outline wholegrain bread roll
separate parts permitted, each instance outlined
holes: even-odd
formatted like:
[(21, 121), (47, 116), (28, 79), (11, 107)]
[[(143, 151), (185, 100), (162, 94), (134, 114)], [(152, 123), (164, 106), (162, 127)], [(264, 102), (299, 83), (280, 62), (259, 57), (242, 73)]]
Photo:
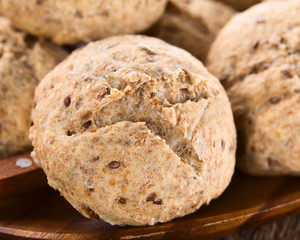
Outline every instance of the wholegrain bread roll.
[(34, 35), (48, 37), (58, 44), (72, 44), (100, 39), (109, 36), (124, 33), (133, 33), (143, 31), (155, 22), (163, 13), (167, 0), (111, 0), (36, 0), (27, 1), (11, 0), (0, 0), (0, 13), (10, 19), (15, 26)]
[(210, 74), (202, 64), (188, 53), (157, 39), (148, 37), (126, 35), (111, 38), (88, 44), (85, 48), (78, 50), (46, 76), (36, 90), (36, 106), (33, 110), (32, 116), (34, 123), (29, 132), (34, 146), (32, 155), (37, 164), (41, 166), (47, 175), (50, 186), (56, 189), (80, 212), (86, 217), (102, 219), (112, 224), (125, 225), (142, 225), (168, 221), (174, 218), (194, 212), (202, 205), (219, 196), (229, 184), (233, 173), (235, 161), (236, 135), (230, 105), (224, 90), (218, 80)]
[(160, 38), (176, 46), (178, 46), (186, 50), (199, 59), (203, 61), (205, 60), (210, 46), (221, 28), (222, 28), (235, 12), (232, 8), (222, 3), (211, 0), (193, 0), (189, 1), (177, 0), (170, 0), (166, 12), (161, 19), (149, 32), (150, 35)]
[(37, 41), (24, 33), (18, 32), (13, 29), (9, 21), (3, 17), (0, 17), (0, 96), (0, 159), (22, 152), (29, 151), (31, 146), (28, 136), (28, 132), (30, 125), (30, 114), (33, 101), (34, 90), (40, 79), (60, 61), (66, 56), (65, 52), (59, 48), (46, 42)]
[(239, 157), (238, 166), (245, 172), (260, 175), (281, 175), (285, 174), (300, 175), (300, 169), (300, 78), (299, 66), (300, 60), (299, 50), (300, 42), (299, 14), (300, 8), (300, 1), (292, 0), (288, 1), (272, 1), (260, 4), (233, 18), (221, 32), (212, 46), (207, 63), (209, 70), (220, 78), (227, 90), (233, 109), (239, 134)]

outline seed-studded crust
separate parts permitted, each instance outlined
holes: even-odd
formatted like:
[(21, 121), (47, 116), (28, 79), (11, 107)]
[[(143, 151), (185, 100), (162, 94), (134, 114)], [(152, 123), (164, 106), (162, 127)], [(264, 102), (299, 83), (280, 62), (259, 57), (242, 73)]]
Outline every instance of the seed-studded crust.
[(212, 46), (207, 62), (209, 70), (222, 80), (229, 96), (235, 116), (240, 142), (239, 146), (241, 158), (238, 162), (238, 166), (244, 171), (252, 174), (269, 175), (288, 174), (299, 175), (300, 171), (300, 82), (299, 78), (300, 74), (299, 66), (300, 60), (300, 21), (299, 17), (300, 1), (290, 0), (292, 1), (278, 1), (262, 3), (235, 17), (231, 21), (222, 31)]
[(65, 52), (60, 49), (45, 42), (38, 42), (25, 34), (13, 30), (8, 20), (0, 16), (0, 74), (1, 78), (0, 81), (0, 158), (4, 158), (20, 152), (29, 151), (31, 146), (28, 136), (28, 132), (30, 124), (30, 114), (33, 101), (34, 89), (42, 77), (60, 61), (64, 58)]
[(219, 1), (229, 5), (240, 11), (243, 11), (252, 6), (261, 2), (263, 0), (217, 0)]
[(0, 13), (9, 18), (16, 27), (36, 35), (48, 37), (58, 44), (71, 44), (100, 39), (109, 36), (124, 33), (133, 33), (143, 31), (155, 22), (163, 13), (167, 0), (65, 0), (61, 1), (55, 0), (33, 0), (29, 1), (9, 0), (0, 0)]
[(224, 90), (218, 80), (208, 73), (204, 66), (187, 52), (154, 38), (126, 35), (106, 39), (98, 42), (91, 43), (84, 48), (75, 52), (43, 79), (36, 91), (36, 107), (33, 111), (34, 125), (29, 132), (35, 146), (32, 155), (37, 163), (43, 168), (48, 177), (49, 184), (56, 189), (79, 211), (86, 217), (95, 218), (99, 217), (112, 224), (127, 225), (142, 225), (168, 221), (195, 211), (202, 205), (219, 196), (229, 183), (233, 172), (235, 160), (236, 137), (230, 105)]
[(168, 5), (166, 12), (160, 21), (151, 29), (149, 33), (154, 36), (162, 39), (172, 44), (183, 48), (201, 60), (204, 61), (207, 55), (209, 48), (219, 31), (232, 16), (234, 14), (234, 10), (224, 4), (211, 0), (171, 0)]

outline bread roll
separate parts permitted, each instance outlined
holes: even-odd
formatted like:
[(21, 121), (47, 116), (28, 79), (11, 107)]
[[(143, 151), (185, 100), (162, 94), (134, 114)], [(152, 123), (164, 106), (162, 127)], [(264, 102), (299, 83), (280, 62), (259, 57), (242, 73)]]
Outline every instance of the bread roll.
[(233, 173), (235, 161), (236, 137), (231, 108), (225, 92), (217, 79), (210, 74), (202, 64), (188, 53), (157, 39), (148, 37), (126, 35), (111, 38), (88, 44), (85, 48), (78, 50), (46, 76), (36, 90), (36, 106), (33, 110), (33, 118), (34, 124), (31, 128), (30, 135), (34, 145), (33, 158), (44, 170), (47, 175), (50, 186), (56, 189), (80, 212), (86, 217), (102, 219), (112, 224), (125, 225), (143, 225), (169, 221), (174, 218), (194, 212), (202, 205), (219, 196), (229, 184)]
[(0, 13), (10, 19), (15, 26), (32, 34), (51, 38), (56, 44), (72, 44), (100, 39), (109, 36), (124, 33), (131, 33), (140, 32), (144, 30), (154, 23), (163, 13), (167, 0), (81, 0), (33, 0), (29, 1), (9, 0), (0, 0)]
[(24, 33), (15, 31), (8, 20), (3, 17), (0, 17), (0, 105), (0, 159), (22, 152), (30, 151), (31, 145), (28, 136), (28, 132), (30, 125), (30, 114), (33, 102), (34, 89), (42, 77), (67, 55), (62, 49), (61, 49), (47, 42), (38, 41)]
[(218, 32), (234, 14), (234, 10), (224, 4), (211, 0), (193, 0), (189, 1), (175, 0), (171, 0), (163, 17), (149, 32), (149, 34), (162, 39), (172, 44), (183, 48), (199, 59), (203, 61), (205, 60), (209, 49)]
[(245, 172), (257, 175), (300, 175), (300, 82), (299, 78), (300, 74), (299, 68), (300, 58), (299, 52), (300, 40), (300, 20), (299, 16), (300, 6), (300, 1), (291, 0), (289, 1), (271, 1), (260, 4), (233, 18), (221, 32), (212, 46), (207, 63), (209, 70), (221, 80), (226, 88), (233, 108), (239, 135), (239, 155), (238, 166)]

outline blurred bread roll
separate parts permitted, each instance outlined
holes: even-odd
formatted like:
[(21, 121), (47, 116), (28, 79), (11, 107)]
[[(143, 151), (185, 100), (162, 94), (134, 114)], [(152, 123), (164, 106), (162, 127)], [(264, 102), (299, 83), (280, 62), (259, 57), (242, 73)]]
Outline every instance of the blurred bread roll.
[(239, 154), (238, 166), (245, 172), (258, 175), (300, 175), (300, 86), (299, 72), (300, 57), (299, 53), (300, 39), (300, 20), (299, 16), (300, 6), (300, 1), (296, 0), (288, 1), (271, 1), (259, 4), (233, 18), (220, 33), (212, 46), (207, 62), (208, 69), (221, 80), (227, 91), (234, 112), (239, 138)]
[(9, 18), (16, 27), (35, 35), (51, 38), (56, 44), (72, 44), (91, 41), (114, 35), (125, 33), (134, 33), (144, 31), (157, 20), (163, 14), (167, 0), (157, 0), (153, 1), (137, 0), (65, 0), (61, 1), (55, 0), (37, 0), (33, 1), (5, 0), (0, 0), (0, 13)]
[(186, 50), (199, 59), (203, 61), (205, 60), (210, 46), (221, 28), (225, 25), (235, 12), (232, 8), (222, 3), (217, 2), (213, 0), (192, 0), (188, 1), (180, 0), (170, 0), (166, 11), (161, 20), (149, 31), (150, 35), (160, 38), (176, 46), (178, 46)]
[(30, 151), (31, 145), (28, 136), (28, 132), (30, 125), (30, 116), (34, 95), (34, 90), (39, 81), (59, 62), (66, 56), (66, 53), (61, 49), (45, 41), (38, 41), (24, 33), (14, 30), (9, 21), (5, 17), (0, 17), (0, 77), (1, 75), (0, 84), (0, 158), (4, 158), (21, 152)]

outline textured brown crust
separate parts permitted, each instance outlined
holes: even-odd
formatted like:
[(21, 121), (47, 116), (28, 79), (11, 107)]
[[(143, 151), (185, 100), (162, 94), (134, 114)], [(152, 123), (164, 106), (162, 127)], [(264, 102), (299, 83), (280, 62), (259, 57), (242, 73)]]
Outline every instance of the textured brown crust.
[(219, 1), (229, 5), (240, 11), (243, 11), (252, 6), (261, 2), (263, 0), (217, 0)]
[(300, 171), (299, 161), (300, 157), (300, 84), (299, 78), (300, 48), (300, 21), (299, 17), (300, 1), (290, 0), (292, 1), (277, 1), (262, 3), (235, 17), (231, 21), (220, 33), (213, 45), (207, 61), (208, 68), (224, 83), (232, 105), (240, 138), (239, 145), (241, 159), (238, 163), (239, 167), (246, 172), (253, 174), (268, 175), (290, 174), (299, 175)]
[(207, 55), (209, 48), (219, 31), (234, 14), (234, 10), (224, 4), (211, 0), (193, 0), (189, 1), (179, 0), (171, 0), (168, 5), (166, 12), (162, 18), (150, 31), (150, 35), (160, 38), (176, 46), (182, 47), (200, 60), (204, 61)]
[(28, 132), (30, 124), (30, 114), (33, 101), (34, 89), (42, 77), (60, 61), (65, 57), (66, 53), (59, 48), (45, 42), (38, 42), (25, 34), (14, 30), (7, 19), (0, 17), (0, 52), (1, 56), (0, 61), (0, 146), (0, 158), (4, 158), (14, 154), (30, 150), (31, 146), (28, 136)]
[(163, 13), (167, 0), (73, 0), (65, 0), (61, 1), (55, 0), (31, 0), (27, 1), (11, 0), (0, 0), (0, 13), (10, 19), (15, 26), (32, 34), (51, 38), (56, 44), (72, 44), (82, 42), (86, 42), (103, 38), (108, 36), (126, 33), (133, 33), (143, 31), (155, 22)]
[(230, 105), (224, 90), (218, 80), (211, 75), (199, 61), (186, 52), (157, 39), (148, 37), (125, 35), (91, 43), (84, 48), (75, 52), (43, 79), (36, 91), (36, 108), (32, 110), (34, 124), (29, 133), (34, 144), (33, 158), (45, 170), (50, 185), (56, 189), (79, 211), (86, 217), (95, 218), (100, 217), (111, 224), (128, 225), (142, 225), (168, 221), (195, 211), (202, 205), (219, 196), (229, 183), (234, 169), (235, 159), (236, 137)]

